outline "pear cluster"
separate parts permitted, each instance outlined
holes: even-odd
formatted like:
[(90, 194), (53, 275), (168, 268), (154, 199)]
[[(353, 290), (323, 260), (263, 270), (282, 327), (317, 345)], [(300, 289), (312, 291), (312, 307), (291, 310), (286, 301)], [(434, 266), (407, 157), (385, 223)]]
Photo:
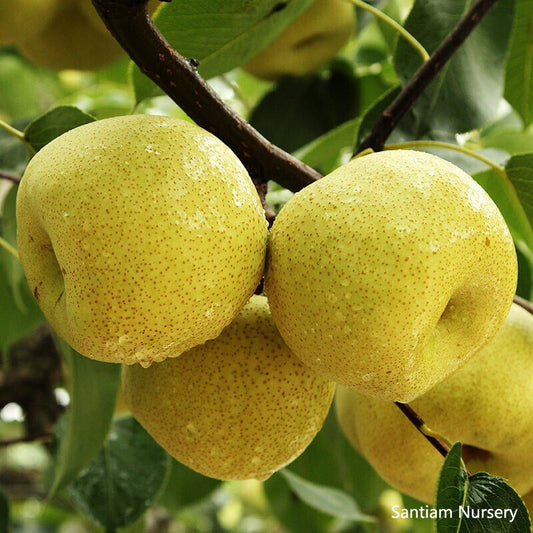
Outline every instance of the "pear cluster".
[[(102, 361), (124, 364), (123, 388), (126, 405), (156, 440), (176, 459), (203, 474), (220, 479), (265, 479), (303, 452), (324, 423), (337, 383), (346, 386), (349, 407), (344, 418), (351, 427), (365, 417), (354, 410), (365, 402), (412, 401), (455, 372), (497, 335), (509, 312), (516, 285), (517, 265), (512, 238), (498, 209), (480, 186), (461, 170), (438, 157), (414, 151), (384, 152), (357, 158), (295, 195), (282, 209), (269, 233), (260, 199), (250, 177), (236, 156), (217, 138), (190, 122), (158, 116), (136, 115), (102, 120), (71, 130), (45, 146), (30, 162), (20, 185), (17, 200), (18, 251), (31, 290), (54, 330), (81, 354)], [(253, 294), (264, 275), (266, 296)], [(364, 430), (357, 428), (356, 440), (362, 443)], [(471, 446), (489, 446), (482, 441)]]
[[(104, 25), (90, 0), (27, 0), (7, 1), (3, 0), (2, 5), (2, 15), (0, 19), (0, 45), (16, 44), (26, 58), (41, 67), (57, 70), (67, 69), (90, 70), (100, 68), (124, 56), (124, 52)], [(158, 1), (152, 0), (149, 6), (150, 11), (154, 11)]]
[[(505, 322), (494, 339), (471, 358), (458, 370), (410, 404), (432, 431), (452, 442), (461, 442), (463, 446), (463, 458), (469, 471), (473, 473), (484, 471), (503, 478), (522, 496), (533, 492), (533, 459), (530, 452), (533, 446), (533, 433), (531, 429), (531, 414), (533, 410), (533, 315), (514, 303)], [(363, 395), (352, 389), (338, 387), (335, 402), (338, 421), (347, 438), (385, 480), (397, 489), (422, 501), (432, 504), (435, 500), (438, 479), (444, 459), (412, 425), (393, 403)]]

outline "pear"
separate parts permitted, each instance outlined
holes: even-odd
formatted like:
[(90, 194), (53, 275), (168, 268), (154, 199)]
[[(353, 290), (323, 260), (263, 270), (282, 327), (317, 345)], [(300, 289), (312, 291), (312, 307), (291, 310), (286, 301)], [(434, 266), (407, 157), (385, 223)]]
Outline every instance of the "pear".
[[(430, 429), (450, 441), (463, 443), (463, 457), (470, 472), (485, 471), (493, 475), (503, 477), (521, 495), (533, 489), (533, 458), (530, 453), (533, 446), (533, 315), (514, 303), (508, 317), (497, 336), (458, 370), (425, 394), (413, 401), (411, 405)], [(439, 475), (444, 459), (414, 427), (393, 403), (362, 395), (352, 389), (339, 386), (335, 401), (338, 420), (345, 435), (385, 480), (399, 490), (427, 503), (434, 502)]]
[(93, 17), (89, 18), (85, 12), (86, 8), (82, 8), (83, 3), (90, 3), (90, 0), (62, 0), (62, 5), (48, 21), (46, 25), (37, 30), (33, 31), (17, 42), (24, 56), (37, 65), (46, 68), (58, 70), (67, 69), (90, 70), (100, 68), (123, 56), (123, 50), (107, 30), (101, 20), (99, 28), (96, 20), (97, 16), (96, 11)]
[(273, 81), (284, 75), (292, 75), (301, 76), (313, 73), (333, 58), (350, 37), (355, 29), (355, 12), (353, 4), (347, 0), (314, 0), (311, 6), (299, 17), (287, 27), (265, 48), (243, 66), (244, 70), (261, 79)]
[[(18, 45), (24, 55), (35, 64), (46, 68), (58, 70), (66, 69), (91, 70), (103, 67), (124, 56), (124, 52), (107, 29), (90, 0), (54, 0), (53, 7), (38, 21), (35, 16), (27, 18), (27, 23), (11, 40)], [(41, 10), (43, 5), (53, 0), (23, 0), (24, 3), (38, 4)], [(159, 2), (155, 0), (150, 0), (148, 7), (150, 13), (154, 12)], [(17, 19), (9, 14), (15, 24)], [(21, 13), (17, 12), (16, 16), (21, 19)], [(2, 38), (0, 33), (0, 43)]]
[(51, 325), (62, 338), (83, 355), (102, 361), (149, 364), (181, 353), (220, 334), (250, 298), (261, 279), (266, 251), (267, 225), (260, 199), (245, 169), (233, 152), (214, 136), (190, 122), (162, 116), (134, 115), (96, 121), (65, 133), (41, 149), (27, 167), (18, 192), (17, 203), (18, 246), (21, 261), (30, 287)]
[(41, 30), (54, 15), (60, 4), (60, 0), (0, 0), (0, 45), (6, 45), (18, 42), (30, 33), (37, 32)]
[(286, 343), (303, 362), (326, 378), (378, 398), (407, 402), (422, 394), (454, 371), (497, 333), (509, 311), (517, 282), (517, 259), (512, 239), (503, 217), (485, 191), (468, 175), (452, 164), (434, 155), (409, 150), (375, 153), (357, 158), (299, 192), (284, 206), (273, 224), (265, 285), (273, 317)]
[(322, 426), (332, 401), (335, 385), (315, 375), (294, 356), (279, 335), (270, 315), (266, 298), (254, 295), (235, 320), (215, 339), (194, 348), (176, 359), (167, 360), (145, 369), (137, 365), (123, 367), (123, 395), (133, 415), (168, 453), (187, 466), (207, 476), (223, 480), (265, 479), (300, 455)]

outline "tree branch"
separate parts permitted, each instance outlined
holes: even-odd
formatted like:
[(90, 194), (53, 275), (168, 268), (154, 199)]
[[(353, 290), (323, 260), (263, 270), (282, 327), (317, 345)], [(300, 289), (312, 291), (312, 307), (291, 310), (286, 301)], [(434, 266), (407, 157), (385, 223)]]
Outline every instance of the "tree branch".
[(483, 17), (498, 0), (478, 0), (471, 8), (429, 58), (413, 76), (397, 97), (383, 113), (366, 137), (357, 148), (354, 155), (366, 149), (371, 148), (376, 151), (382, 150), (385, 142), (400, 121), (427, 87), (432, 82), (448, 61), (479, 23)]
[(6, 171), (0, 170), (0, 179), (3, 179), (17, 184), (20, 182), (21, 178), (18, 176), (14, 174), (10, 173)]
[(122, 47), (145, 74), (152, 80), (200, 126), (214, 134), (231, 148), (247, 169), (259, 192), (264, 197), (267, 181), (272, 179), (284, 187), (293, 191), (297, 191), (320, 178), (320, 174), (294, 157), (272, 144), (227, 105), (197, 72), (198, 61), (184, 58), (172, 48), (152, 22), (147, 11), (147, 0), (91, 0), (109, 30)]
[(533, 303), (517, 295), (515, 295), (513, 301), (515, 303), (520, 306), (526, 310), (530, 313), (533, 314)]

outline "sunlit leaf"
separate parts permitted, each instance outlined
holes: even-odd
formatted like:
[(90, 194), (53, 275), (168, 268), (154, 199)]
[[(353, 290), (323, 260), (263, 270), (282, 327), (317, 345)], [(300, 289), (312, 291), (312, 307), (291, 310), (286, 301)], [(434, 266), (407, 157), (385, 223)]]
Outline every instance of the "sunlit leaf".
[(300, 499), (310, 506), (322, 512), (337, 517), (352, 520), (358, 522), (374, 522), (373, 518), (362, 513), (354, 499), (348, 494), (338, 489), (316, 484), (308, 481), (286, 469), (279, 472), (285, 479), (294, 493), (298, 495)]

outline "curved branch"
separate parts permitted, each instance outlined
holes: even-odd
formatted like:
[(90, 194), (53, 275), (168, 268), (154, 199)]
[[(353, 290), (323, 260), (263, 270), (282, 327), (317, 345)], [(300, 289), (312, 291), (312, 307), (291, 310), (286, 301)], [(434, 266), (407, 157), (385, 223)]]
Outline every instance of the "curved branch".
[(366, 137), (357, 148), (354, 155), (366, 149), (371, 148), (376, 151), (382, 150), (386, 140), (400, 121), (427, 87), (435, 78), (454, 53), (466, 39), (479, 23), (483, 17), (498, 0), (478, 0), (458, 23), (446, 38), (413, 76), (397, 97), (383, 113)]
[(201, 77), (197, 72), (198, 60), (184, 58), (171, 47), (152, 22), (147, 11), (147, 0), (91, 0), (109, 30), (122, 47), (145, 74), (151, 79), (200, 126), (214, 134), (233, 150), (247, 169), (259, 191), (265, 193), (267, 181), (272, 179), (284, 187), (296, 192), (321, 177), (319, 173), (271, 143), (229, 107)]
[(513, 301), (516, 304), (520, 306), (526, 310), (530, 313), (533, 314), (533, 303), (517, 295), (515, 295)]
[(1, 179), (13, 182), (13, 183), (17, 184), (19, 183), (21, 179), (20, 177), (16, 175), (6, 171), (0, 170), (0, 179)]

